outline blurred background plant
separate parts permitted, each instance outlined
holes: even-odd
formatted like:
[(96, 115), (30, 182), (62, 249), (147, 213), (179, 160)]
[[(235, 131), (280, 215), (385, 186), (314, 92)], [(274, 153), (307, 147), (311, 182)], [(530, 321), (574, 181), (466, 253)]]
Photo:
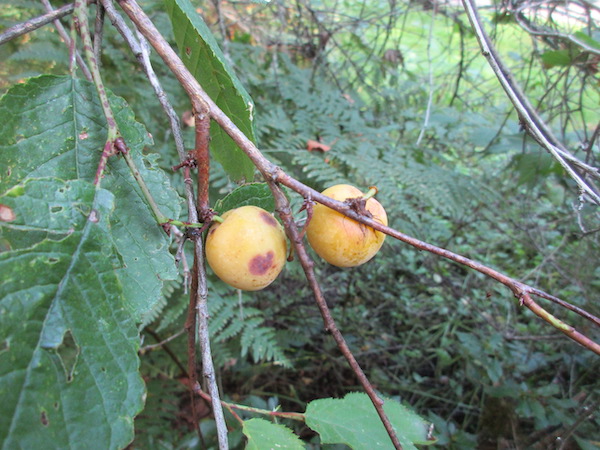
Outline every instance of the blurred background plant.
[[(484, 59), (460, 5), (453, 2), (410, 1), (317, 1), (227, 2), (218, 0), (195, 3), (255, 102), (257, 146), (292, 175), (318, 190), (345, 180), (366, 189), (376, 184), (393, 228), (477, 260), (598, 315), (600, 221), (597, 207), (580, 201), (575, 185), (550, 156), (525, 134), (516, 115)], [(599, 442), (600, 360), (524, 310), (504, 287), (478, 274), (389, 239), (375, 260), (359, 268), (345, 271), (317, 261), (317, 271), (332, 311), (358, 360), (381, 393), (405, 401), (434, 423), (439, 446), (446, 448), (598, 448)], [(212, 278), (210, 296), (213, 349), (224, 394), (235, 401), (269, 409), (302, 411), (309, 400), (360, 389), (333, 341), (325, 332), (300, 268), (293, 262), (270, 288), (253, 294), (236, 292)], [(492, 2), (480, 9), (484, 23), (505, 63), (542, 117), (575, 155), (592, 166), (598, 166), (600, 118), (600, 38), (598, 6), (582, 0), (573, 2)], [(188, 448), (196, 445), (181, 355), (186, 353), (184, 336), (143, 354), (143, 373), (149, 389), (147, 407), (137, 420), (135, 448)], [(112, 28), (106, 27), (102, 71), (110, 90), (125, 98), (154, 137), (155, 145), (146, 151), (159, 154), (165, 170), (178, 162), (165, 119), (132, 55)], [(39, 73), (66, 73), (69, 53), (53, 28), (48, 26), (0, 47), (0, 89)], [(181, 331), (188, 299), (181, 282), (167, 283), (162, 304), (143, 324), (146, 346)], [(0, 26), (4, 27), (43, 12), (38, 1), (1, 1)], [(182, 117), (189, 108), (186, 96), (157, 59), (157, 73)], [(212, 165), (212, 203), (235, 187), (216, 163)], [(166, 37), (173, 36), (161, 2), (149, 0), (142, 3)], [(598, 339), (600, 334), (576, 315), (546, 303), (547, 308)], [(208, 447), (214, 437), (209, 416), (201, 424)], [(193, 128), (185, 129), (189, 148), (193, 145)], [(303, 200), (290, 194), (297, 211)], [(307, 429), (298, 431), (309, 441), (312, 436)], [(210, 410), (200, 405), (200, 417)]]

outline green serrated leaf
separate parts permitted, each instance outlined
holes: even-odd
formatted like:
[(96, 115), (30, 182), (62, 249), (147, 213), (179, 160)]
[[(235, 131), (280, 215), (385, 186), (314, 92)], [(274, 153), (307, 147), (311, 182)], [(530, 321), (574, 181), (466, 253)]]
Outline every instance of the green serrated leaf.
[[(189, 0), (165, 0), (166, 8), (171, 20), (175, 37), (183, 62), (213, 100), (248, 138), (254, 141), (253, 118), (253, 102), (233, 71), (210, 31)], [(238, 147), (234, 141), (214, 122), (211, 126), (211, 152), (214, 157), (234, 180), (253, 180), (254, 166), (251, 161)]]
[[(342, 399), (322, 399), (313, 401), (308, 404), (305, 415), (307, 424), (310, 428), (319, 433), (322, 443), (330, 444), (343, 443), (355, 449), (374, 448), (393, 448), (392, 443), (369, 397), (363, 393), (349, 393)], [(388, 416), (396, 432), (400, 442), (405, 449), (416, 449), (415, 444), (432, 444), (434, 441), (428, 439), (429, 424), (414, 412), (401, 404), (390, 399), (384, 399), (384, 410)]]
[(271, 212), (275, 211), (275, 204), (271, 191), (266, 183), (250, 183), (241, 186), (235, 189), (222, 199), (218, 200), (215, 205), (215, 211), (221, 214), (231, 209), (237, 208), (242, 206), (251, 205), (259, 207)]
[[(14, 87), (0, 99), (0, 116), (7, 119), (0, 122), (0, 193), (9, 192), (26, 178), (55, 177), (65, 180), (78, 179), (93, 181), (107, 134), (105, 123), (95, 88), (91, 83), (69, 77), (41, 76)], [(160, 298), (163, 280), (175, 279), (177, 275), (173, 258), (168, 251), (169, 241), (155, 222), (139, 188), (123, 160), (115, 157), (110, 159), (102, 184), (115, 193), (115, 212), (111, 219), (113, 239), (123, 260), (123, 268), (118, 272), (130, 310), (139, 321), (151, 310)], [(155, 159), (141, 155), (143, 148), (152, 142), (145, 128), (135, 121), (134, 115), (124, 100), (109, 93), (109, 100), (119, 127), (138, 169), (163, 213), (169, 217), (178, 218), (180, 211), (179, 197), (169, 184), (168, 178), (157, 166)], [(27, 236), (30, 245), (44, 236), (32, 233)], [(10, 242), (12, 248), (25, 246), (28, 242)], [(48, 212), (38, 210), (34, 215), (41, 219)]]
[[(138, 371), (139, 361), (137, 356), (138, 340), (135, 322), (126, 311), (121, 285), (113, 269), (122, 265), (111, 238), (109, 219), (114, 207), (114, 195), (81, 180), (34, 179), (23, 183), (21, 196), (5, 197), (17, 213), (16, 226), (36, 228), (59, 238), (68, 225), (70, 230), (61, 240), (45, 239), (31, 247), (0, 253), (0, 343), (0, 435), (3, 439), (3, 448), (61, 448), (84, 447), (123, 448), (133, 439), (133, 417), (143, 408), (144, 386)], [(30, 202), (45, 212), (59, 206), (55, 216), (67, 220), (65, 225), (58, 224), (52, 216), (42, 220), (18, 202)], [(56, 201), (64, 197), (80, 200), (73, 203)]]
[(288, 449), (303, 450), (305, 447), (300, 439), (288, 428), (282, 425), (275, 424), (266, 420), (258, 418), (255, 418), (244, 421), (243, 426), (243, 432), (247, 439), (246, 450), (253, 450), (280, 449)]

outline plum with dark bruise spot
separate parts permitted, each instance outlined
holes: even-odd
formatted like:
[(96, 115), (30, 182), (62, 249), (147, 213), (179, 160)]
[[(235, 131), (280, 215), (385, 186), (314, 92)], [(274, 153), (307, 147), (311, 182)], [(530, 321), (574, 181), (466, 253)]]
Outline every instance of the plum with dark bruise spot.
[(271, 267), (273, 263), (275, 255), (273, 251), (270, 251), (265, 254), (254, 256), (249, 263), (249, 270), (251, 274), (258, 275), (263, 275), (267, 273)]
[(260, 214), (261, 219), (269, 225), (274, 227), (277, 226), (277, 222), (275, 218), (271, 215), (265, 211), (262, 211)]

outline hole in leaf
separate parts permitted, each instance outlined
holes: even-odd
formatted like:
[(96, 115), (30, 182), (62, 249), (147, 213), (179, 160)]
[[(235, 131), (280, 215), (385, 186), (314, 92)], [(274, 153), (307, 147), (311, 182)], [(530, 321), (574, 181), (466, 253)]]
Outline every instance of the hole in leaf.
[(47, 262), (50, 264), (54, 264), (58, 262), (59, 260), (58, 258), (50, 257), (47, 260)]
[(54, 214), (59, 212), (63, 210), (63, 207), (61, 206), (53, 206), (50, 208), (50, 212)]
[(75, 369), (79, 353), (79, 348), (76, 343), (71, 332), (67, 330), (64, 335), (61, 343), (56, 349), (52, 349), (64, 371), (65, 377), (67, 382), (71, 382), (75, 374)]
[(55, 410), (58, 410), (59, 408), (59, 403), (57, 402), (55, 402), (53, 406), (54, 406)]

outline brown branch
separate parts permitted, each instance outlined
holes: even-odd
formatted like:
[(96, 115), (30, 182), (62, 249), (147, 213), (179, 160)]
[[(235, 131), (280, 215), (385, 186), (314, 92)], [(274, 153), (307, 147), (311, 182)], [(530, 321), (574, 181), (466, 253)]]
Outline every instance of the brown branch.
[(314, 264), (310, 258), (303, 243), (303, 239), (299, 232), (290, 209), (289, 202), (278, 184), (270, 180), (269, 185), (274, 196), (277, 211), (282, 220), (290, 241), (294, 247), (296, 254), (305, 274), (307, 280), (313, 292), (314, 297), (321, 314), (325, 329), (331, 334), (342, 354), (357, 377), (363, 388), (371, 400), (395, 448), (403, 449), (393, 427), (383, 408), (383, 401), (379, 396), (361, 368), (337, 326), (332, 316), (313, 269)]
[(49, 23), (57, 20), (65, 16), (73, 13), (74, 9), (74, 3), (65, 5), (58, 9), (50, 11), (42, 15), (12, 26), (0, 33), (0, 45), (18, 37), (33, 31)]
[(180, 371), (180, 376), (187, 377), (186, 369), (177, 356), (166, 344), (182, 334), (184, 330), (183, 330), (168, 338), (162, 341), (160, 337), (153, 329), (147, 327), (143, 330), (151, 335), (157, 342), (157, 344), (151, 345), (146, 346), (141, 348), (138, 352), (141, 355), (156, 348), (163, 348), (165, 351), (177, 366)]
[(210, 132), (210, 118), (208, 109), (199, 111), (195, 111), (195, 147), (193, 156), (198, 168), (198, 188), (197, 207), (201, 222), (210, 222), (209, 189), (209, 180), (210, 158), (209, 150)]
[(520, 300), (521, 304), (525, 306), (541, 318), (552, 325), (573, 340), (585, 347), (600, 355), (600, 345), (578, 331), (573, 327), (558, 319), (544, 309), (531, 299), (529, 293), (524, 292)]
[[(150, 344), (140, 348), (138, 352), (141, 356), (150, 351), (153, 351), (164, 347), (169, 353), (168, 346), (165, 345), (180, 336), (185, 332), (185, 327), (176, 333), (163, 340), (161, 340), (157, 333), (152, 330), (148, 327), (145, 327), (145, 331), (146, 331), (154, 337), (157, 342), (156, 344)], [(184, 366), (179, 363), (178, 365), (182, 371), (182, 376), (187, 376)]]

